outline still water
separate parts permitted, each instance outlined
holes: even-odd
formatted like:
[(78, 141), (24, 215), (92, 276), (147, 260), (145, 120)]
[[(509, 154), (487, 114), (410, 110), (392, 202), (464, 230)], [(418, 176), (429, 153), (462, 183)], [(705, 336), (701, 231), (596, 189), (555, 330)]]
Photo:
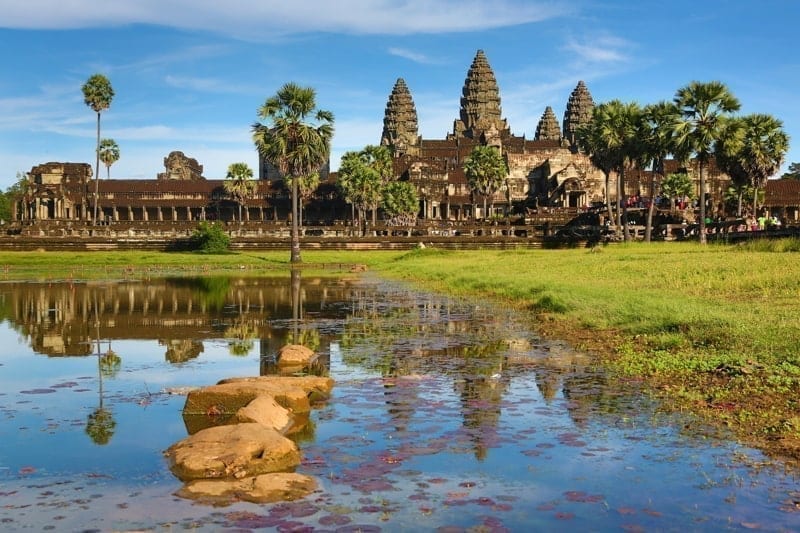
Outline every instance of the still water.
[[(449, 299), (372, 279), (291, 279), (283, 278), (184, 278), (82, 283), (0, 283), (0, 528), (4, 531), (176, 531), (274, 530), (285, 531), (637, 531), (800, 530), (800, 476), (682, 416), (664, 414), (632, 384), (612, 383), (587, 357), (558, 342), (545, 342), (507, 311), (476, 302)], [(302, 501), (272, 504), (238, 503), (217, 507), (175, 496), (182, 484), (170, 472), (162, 451), (188, 434), (181, 415), (185, 397), (174, 393), (182, 387), (210, 385), (223, 378), (270, 373), (277, 348), (293, 340), (314, 348), (336, 385), (331, 399), (312, 412), (312, 425), (296, 438), (304, 459), (296, 471), (316, 477), (320, 490)]]

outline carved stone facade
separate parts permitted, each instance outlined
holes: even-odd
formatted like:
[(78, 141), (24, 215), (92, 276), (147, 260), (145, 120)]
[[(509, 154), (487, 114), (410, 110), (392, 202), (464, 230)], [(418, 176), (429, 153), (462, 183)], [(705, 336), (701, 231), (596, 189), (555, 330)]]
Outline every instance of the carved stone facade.
[[(391, 141), (398, 137), (398, 116), (411, 114), (413, 100), (404, 80), (400, 87), (396, 84), (387, 104), (382, 144), (395, 147), (395, 171), (398, 179), (406, 179), (415, 184), (421, 201), (421, 217), (448, 220), (468, 220), (544, 206), (581, 207), (604, 200), (605, 177), (584, 155), (574, 150), (564, 138), (574, 136), (575, 127), (591, 118), (592, 99), (584, 83), (579, 83), (567, 105), (563, 135), (552, 108), (546, 108), (539, 123), (533, 140), (514, 135), (502, 114), (500, 92), (495, 76), (483, 51), (479, 49), (468, 71), (463, 87), (459, 118), (454, 121), (453, 131), (442, 140), (416, 138), (417, 125), (415, 119), (413, 129), (416, 140), (414, 147), (398, 149)], [(509, 172), (505, 186), (490, 199), (495, 212), (482, 214), (483, 199), (469, 190), (462, 165), (474, 147), (479, 145), (495, 146), (500, 149), (507, 163)]]
[(165, 172), (157, 174), (157, 180), (197, 180), (206, 179), (202, 177), (203, 170), (203, 166), (198, 163), (196, 159), (187, 157), (182, 151), (172, 151), (164, 160)]
[(540, 141), (553, 141), (560, 142), (562, 138), (561, 131), (556, 117), (551, 106), (547, 106), (537, 126), (535, 136), (535, 140)]
[(575, 148), (576, 144), (576, 133), (581, 124), (585, 124), (591, 120), (594, 104), (593, 100), (583, 80), (581, 80), (570, 95), (565, 110), (563, 124), (563, 137), (568, 142), (571, 147)]
[(380, 145), (385, 146), (393, 146), (397, 155), (408, 154), (417, 156), (419, 145), (418, 121), (416, 108), (412, 97), (405, 82), (402, 78), (398, 78), (389, 97), (385, 111), (384, 126)]

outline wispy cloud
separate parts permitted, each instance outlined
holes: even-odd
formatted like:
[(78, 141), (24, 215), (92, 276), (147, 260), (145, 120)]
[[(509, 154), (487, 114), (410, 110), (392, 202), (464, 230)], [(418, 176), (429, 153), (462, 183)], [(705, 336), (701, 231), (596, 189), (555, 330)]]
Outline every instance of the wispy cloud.
[(216, 0), (195, 0), (190, 4), (181, 0), (139, 0), (135, 2), (98, 2), (94, 0), (31, 0), (21, 3), (16, 0), (0, 0), (0, 10), (3, 14), (0, 27), (28, 29), (66, 29), (117, 26), (141, 23), (197, 30), (205, 30), (237, 37), (257, 40), (280, 35), (300, 34), (319, 31), (355, 34), (389, 34), (398, 35), (474, 31), (542, 21), (568, 13), (570, 9), (554, 2), (521, 0), (496, 0), (492, 2), (481, 0), (408, 0), (401, 2), (390, 0), (302, 0), (298, 2), (285, 2), (281, 0), (263, 0), (257, 3), (247, 0), (229, 0), (223, 3)]
[(577, 59), (584, 62), (593, 63), (617, 63), (629, 61), (629, 51), (633, 44), (628, 41), (614, 36), (606, 35), (580, 41), (576, 39), (570, 39), (564, 47), (565, 50), (575, 54)]
[(424, 54), (401, 48), (393, 47), (388, 50), (390, 55), (404, 58), (416, 63), (423, 64), (436, 64), (440, 62)]

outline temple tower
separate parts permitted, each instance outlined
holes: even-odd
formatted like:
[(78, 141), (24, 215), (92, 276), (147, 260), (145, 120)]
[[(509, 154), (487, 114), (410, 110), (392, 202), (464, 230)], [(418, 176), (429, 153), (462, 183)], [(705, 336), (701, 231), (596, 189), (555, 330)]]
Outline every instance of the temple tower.
[(406, 154), (415, 155), (418, 151), (419, 141), (417, 112), (410, 92), (403, 78), (398, 78), (389, 97), (385, 111), (383, 132), (381, 138), (380, 145), (394, 147), (395, 157)]
[(535, 140), (556, 141), (561, 141), (561, 130), (556, 117), (551, 107), (547, 106), (537, 126), (535, 134)]
[(570, 96), (565, 111), (563, 123), (563, 136), (567, 143), (573, 148), (576, 144), (575, 135), (579, 126), (582, 124), (588, 123), (591, 119), (594, 106), (592, 97), (583, 81), (580, 80)]
[(478, 50), (466, 77), (461, 99), (460, 118), (454, 122), (453, 138), (466, 137), (480, 141), (482, 135), (488, 132), (494, 135), (498, 134), (502, 137), (509, 135), (510, 131), (505, 120), (501, 116), (499, 89), (493, 72), (483, 51)]

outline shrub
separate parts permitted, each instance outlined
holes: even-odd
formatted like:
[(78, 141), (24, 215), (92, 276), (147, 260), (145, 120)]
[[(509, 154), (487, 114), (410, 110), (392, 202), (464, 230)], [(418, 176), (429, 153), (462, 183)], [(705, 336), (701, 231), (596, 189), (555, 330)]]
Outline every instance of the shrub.
[(230, 238), (226, 233), (223, 227), (218, 223), (209, 223), (203, 220), (198, 226), (192, 237), (193, 249), (207, 253), (216, 254), (227, 253), (230, 248)]

